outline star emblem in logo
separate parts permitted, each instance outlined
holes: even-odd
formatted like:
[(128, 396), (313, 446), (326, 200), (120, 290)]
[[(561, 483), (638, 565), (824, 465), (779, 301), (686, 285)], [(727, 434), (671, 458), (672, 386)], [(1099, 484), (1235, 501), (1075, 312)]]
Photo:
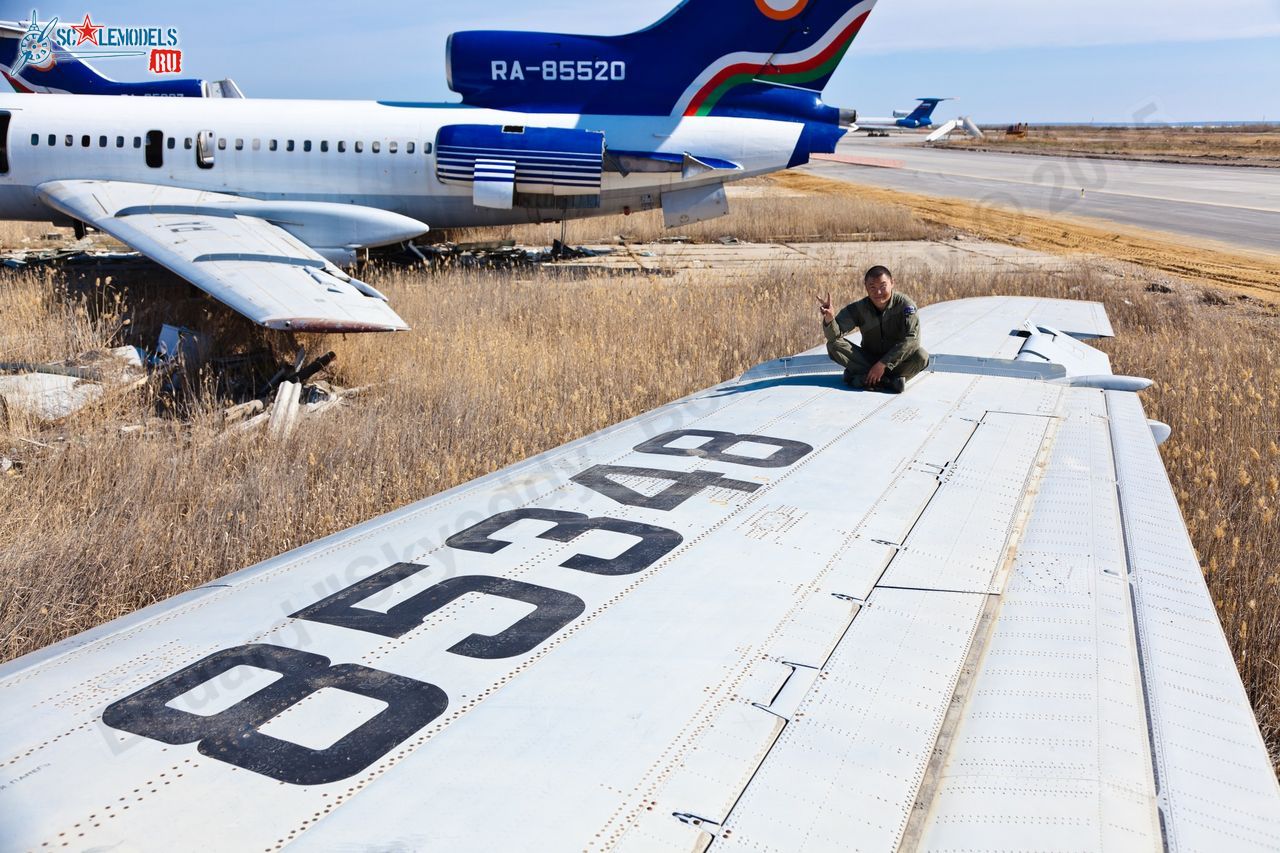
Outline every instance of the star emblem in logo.
[(77, 46), (87, 42), (99, 47), (98, 34), (104, 26), (93, 24), (89, 14), (86, 14), (81, 25), (77, 26), (72, 26), (70, 29), (76, 33), (78, 37), (76, 43)]

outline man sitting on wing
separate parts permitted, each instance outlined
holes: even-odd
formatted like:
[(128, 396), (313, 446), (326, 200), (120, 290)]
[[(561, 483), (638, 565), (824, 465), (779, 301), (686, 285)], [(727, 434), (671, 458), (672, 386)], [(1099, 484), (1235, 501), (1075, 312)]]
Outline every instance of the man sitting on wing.
[[(875, 266), (867, 271), (864, 280), (867, 297), (834, 312), (831, 295), (818, 299), (829, 356), (844, 368), (844, 381), (851, 387), (902, 393), (906, 382), (927, 367), (929, 355), (921, 346), (919, 316), (915, 303), (903, 294), (895, 293), (891, 271), (883, 266)], [(852, 343), (843, 337), (856, 328), (862, 332), (861, 346)]]

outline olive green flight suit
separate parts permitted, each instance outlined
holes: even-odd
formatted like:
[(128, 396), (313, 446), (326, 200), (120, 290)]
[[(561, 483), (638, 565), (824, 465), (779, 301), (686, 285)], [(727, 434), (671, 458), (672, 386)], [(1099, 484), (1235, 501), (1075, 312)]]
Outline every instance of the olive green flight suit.
[[(856, 386), (862, 385), (869, 370), (878, 362), (884, 362), (887, 378), (900, 377), (908, 381), (927, 367), (929, 356), (920, 343), (919, 314), (913, 300), (900, 293), (894, 293), (884, 311), (879, 311), (868, 297), (848, 305), (837, 314), (834, 322), (824, 325), (828, 355), (845, 369), (845, 376)], [(856, 328), (861, 331), (862, 341), (860, 346), (842, 337)]]

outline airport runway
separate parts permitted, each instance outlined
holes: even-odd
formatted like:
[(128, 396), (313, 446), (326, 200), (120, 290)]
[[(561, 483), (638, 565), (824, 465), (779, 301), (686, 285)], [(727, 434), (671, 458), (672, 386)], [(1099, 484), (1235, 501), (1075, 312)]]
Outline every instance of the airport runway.
[(822, 176), (915, 193), (962, 198), (1054, 216), (1088, 217), (1198, 238), (1206, 238), (1254, 250), (1280, 252), (1280, 169), (1189, 165), (965, 151), (923, 147), (918, 138), (873, 139), (860, 135), (845, 138), (836, 154), (858, 162), (852, 164), (816, 159), (807, 169)]

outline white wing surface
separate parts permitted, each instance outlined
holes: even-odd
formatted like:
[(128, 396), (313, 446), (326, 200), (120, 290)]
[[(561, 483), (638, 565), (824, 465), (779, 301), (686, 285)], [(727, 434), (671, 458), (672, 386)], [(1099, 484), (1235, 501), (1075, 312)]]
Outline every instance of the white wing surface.
[(925, 308), (925, 339), (946, 369), (924, 373), (900, 397), (849, 390), (811, 355), (781, 362), (155, 606), (0, 668), (3, 846), (264, 849), (546, 850), (1255, 849), (1280, 847), (1280, 793), (1136, 394), (1105, 389), (1106, 356), (1058, 332), (1110, 334), (1101, 307), (1034, 299), (977, 299)]
[(117, 181), (62, 180), (42, 184), (37, 190), (46, 203), (67, 215), (92, 225), (144, 254), (258, 324), (280, 330), (328, 332), (396, 331), (409, 328), (375, 289), (351, 277), (327, 260), (322, 251), (349, 255), (353, 248), (394, 242), (422, 234), (426, 226), (407, 217), (363, 207), (315, 202), (269, 202), (218, 193)]

